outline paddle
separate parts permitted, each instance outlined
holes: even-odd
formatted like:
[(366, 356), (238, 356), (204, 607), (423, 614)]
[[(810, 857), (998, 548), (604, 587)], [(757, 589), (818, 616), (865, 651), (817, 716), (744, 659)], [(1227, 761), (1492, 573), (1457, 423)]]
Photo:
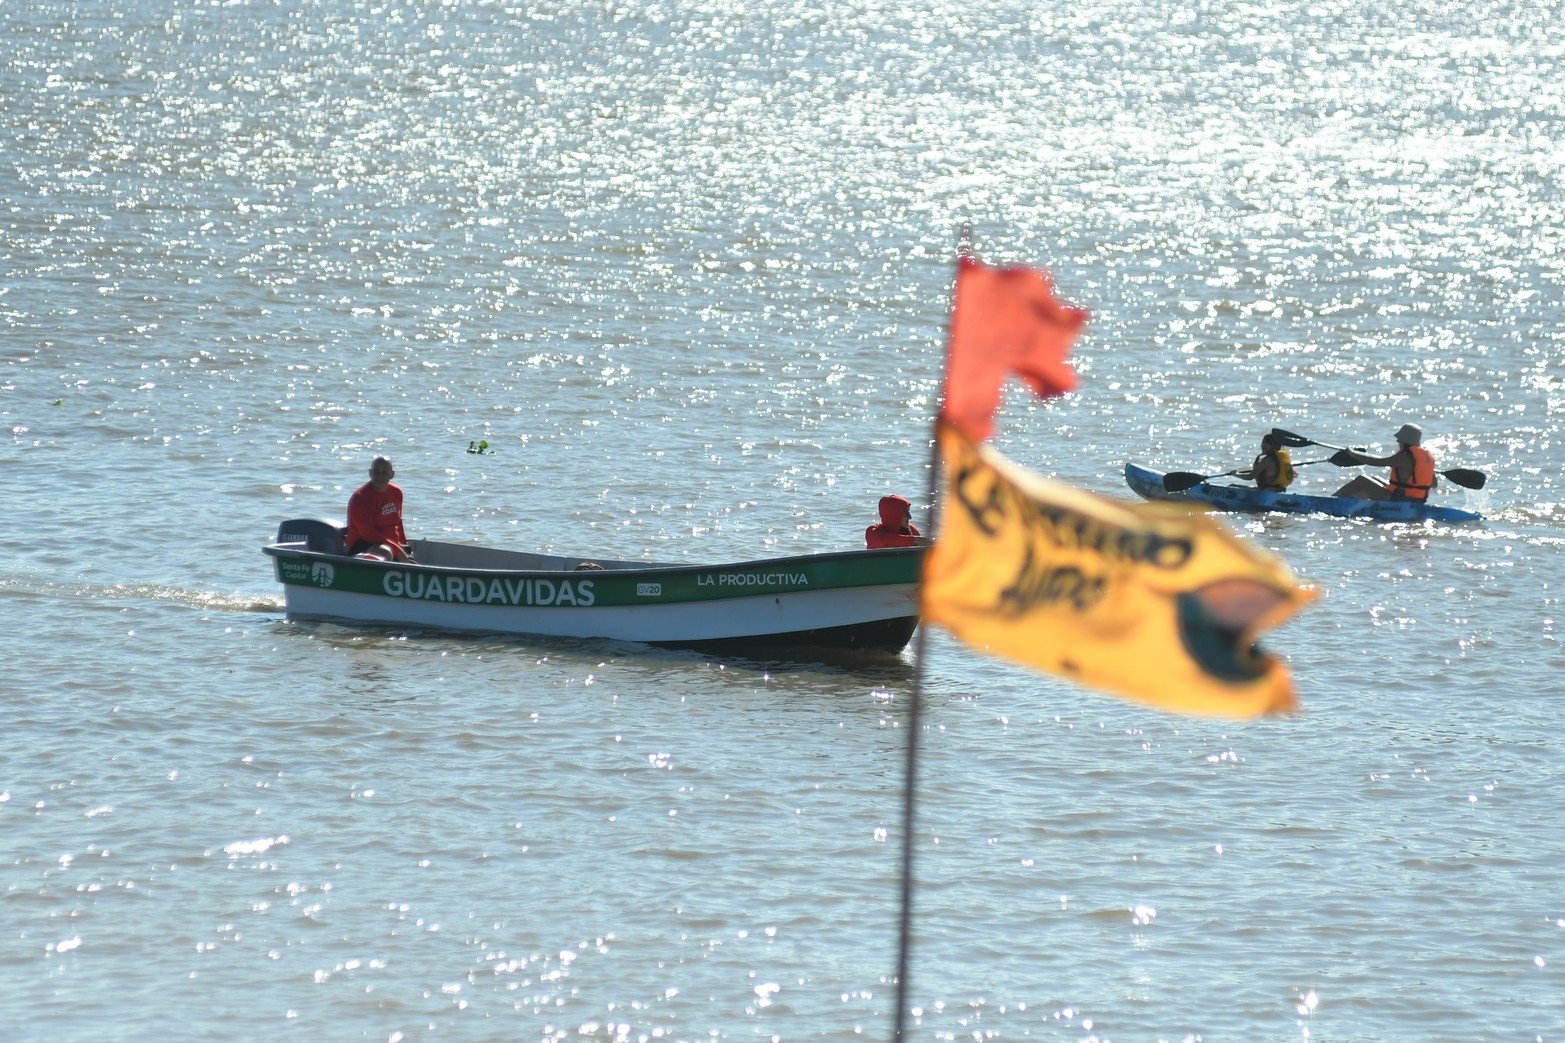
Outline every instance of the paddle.
[(1184, 491), (1194, 487), (1214, 478), (1233, 476), (1239, 475), (1240, 470), (1231, 470), (1222, 473), (1210, 475), (1203, 475), (1190, 472), (1170, 472), (1165, 474), (1162, 480), (1165, 491), (1172, 493)]
[(1285, 447), (1295, 448), (1313, 446), (1340, 451), (1366, 452), (1362, 447), (1349, 450), (1348, 447), (1339, 446), (1313, 440), (1284, 429), (1274, 428), (1271, 431), (1272, 438)]
[[(1271, 434), (1282, 445), (1295, 448), (1309, 446), (1316, 446), (1337, 451), (1329, 461), (1339, 467), (1364, 466), (1358, 461), (1342, 455), (1347, 452), (1363, 452), (1363, 449), (1349, 449), (1311, 439), (1280, 428), (1273, 428)], [(1463, 468), (1456, 468), (1437, 472), (1454, 484), (1471, 489), (1481, 489), (1486, 485), (1487, 475), (1480, 471)]]
[[(1209, 475), (1203, 475), (1190, 472), (1170, 472), (1164, 475), (1163, 484), (1165, 491), (1172, 493), (1185, 491), (1214, 478), (1236, 476), (1249, 469), (1245, 468)], [(1294, 464), (1294, 468), (1333, 461), (1327, 459), (1304, 461)]]

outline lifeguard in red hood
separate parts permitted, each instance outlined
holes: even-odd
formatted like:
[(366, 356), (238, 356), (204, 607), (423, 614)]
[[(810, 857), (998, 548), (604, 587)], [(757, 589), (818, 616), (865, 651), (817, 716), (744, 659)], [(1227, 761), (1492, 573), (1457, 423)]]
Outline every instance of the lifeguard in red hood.
[(918, 529), (911, 522), (911, 501), (900, 495), (892, 494), (881, 498), (878, 505), (881, 523), (867, 527), (865, 536), (867, 549), (881, 549), (921, 545), (924, 541)]

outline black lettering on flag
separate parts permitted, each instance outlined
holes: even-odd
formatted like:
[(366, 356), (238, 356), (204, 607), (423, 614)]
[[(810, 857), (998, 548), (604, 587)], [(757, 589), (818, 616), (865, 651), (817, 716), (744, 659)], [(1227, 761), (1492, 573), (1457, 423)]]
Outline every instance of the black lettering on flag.
[(1052, 565), (1038, 560), (1033, 546), (1029, 545), (1014, 581), (999, 592), (995, 610), (1000, 615), (1019, 617), (1038, 607), (1064, 605), (1079, 613), (1084, 613), (1103, 600), (1107, 587), (1107, 578), (1101, 574), (1091, 575), (1076, 565)]

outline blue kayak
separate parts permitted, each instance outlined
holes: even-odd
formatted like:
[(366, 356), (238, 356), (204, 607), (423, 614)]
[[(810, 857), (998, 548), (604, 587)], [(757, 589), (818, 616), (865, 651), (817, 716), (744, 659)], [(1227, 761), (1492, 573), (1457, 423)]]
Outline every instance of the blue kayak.
[(1252, 486), (1216, 485), (1206, 482), (1176, 493), (1168, 492), (1164, 485), (1164, 473), (1126, 462), (1125, 478), (1132, 490), (1147, 500), (1165, 500), (1201, 504), (1222, 510), (1261, 512), (1314, 513), (1345, 518), (1367, 518), (1384, 521), (1424, 521), (1461, 522), (1482, 520), (1480, 514), (1459, 509), (1404, 500), (1387, 501), (1263, 491)]

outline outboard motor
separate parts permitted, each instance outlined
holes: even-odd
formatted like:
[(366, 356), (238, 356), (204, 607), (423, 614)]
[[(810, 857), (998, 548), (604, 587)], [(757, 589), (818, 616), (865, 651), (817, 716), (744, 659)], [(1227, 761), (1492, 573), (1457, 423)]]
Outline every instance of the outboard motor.
[(280, 524), (277, 534), (276, 543), (305, 543), (308, 551), (339, 555), (345, 552), (344, 542), (345, 530), (330, 520), (305, 518), (285, 521)]

